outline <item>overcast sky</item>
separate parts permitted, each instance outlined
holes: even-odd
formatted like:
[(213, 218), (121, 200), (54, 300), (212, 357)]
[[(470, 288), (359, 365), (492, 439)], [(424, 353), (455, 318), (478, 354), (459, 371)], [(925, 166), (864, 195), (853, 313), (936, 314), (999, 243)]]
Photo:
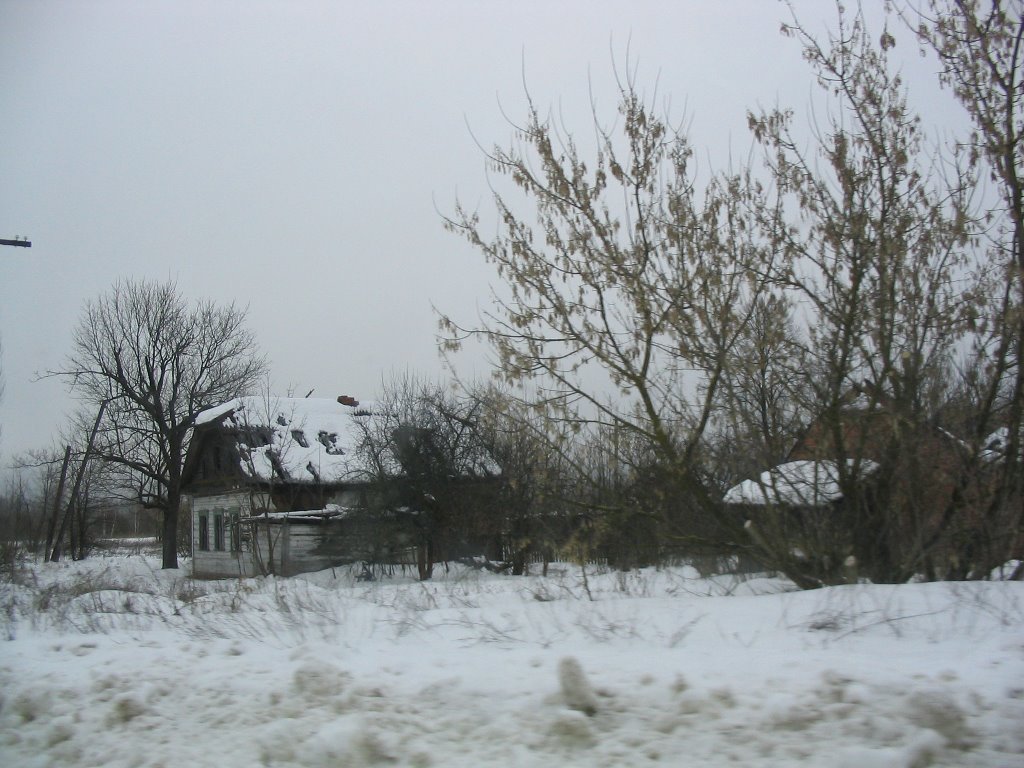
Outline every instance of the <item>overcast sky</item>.
[[(621, 62), (628, 45), (644, 87), (655, 84), (677, 118), (686, 114), (703, 163), (720, 166), (749, 152), (745, 108), (780, 103), (805, 108), (813, 84), (796, 42), (777, 32), (786, 7), (771, 0), (680, 0), (661, 2), (472, 1), (396, 2), (60, 2), (0, 0), (0, 237), (30, 236), (32, 249), (0, 247), (0, 340), (6, 392), (0, 407), (0, 465), (24, 449), (50, 446), (73, 403), (61, 382), (36, 377), (61, 365), (83, 304), (123, 278), (174, 279), (184, 295), (248, 306), (250, 325), (271, 361), (276, 393), (371, 396), (393, 371), (441, 376), (432, 304), (468, 322), (486, 299), (492, 275), (466, 243), (443, 231), (437, 209), (449, 211), (456, 197), (487, 210), (484, 160), (475, 142), (507, 144), (512, 132), (502, 113), (523, 117), (525, 79), (536, 102), (556, 105), (568, 127), (589, 130), (589, 89), (602, 116), (614, 117), (613, 53)], [(822, 29), (835, 10), (823, 0), (805, 0), (796, 6), (813, 27)], [(469, 357), (459, 362), (466, 376), (486, 373), (486, 361)], [(896, 36), (912, 61), (917, 51), (905, 32)]]

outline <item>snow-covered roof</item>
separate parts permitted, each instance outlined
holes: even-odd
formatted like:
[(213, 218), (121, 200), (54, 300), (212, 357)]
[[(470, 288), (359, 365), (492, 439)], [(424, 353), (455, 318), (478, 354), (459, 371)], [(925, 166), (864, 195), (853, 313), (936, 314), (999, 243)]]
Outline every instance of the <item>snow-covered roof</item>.
[(263, 481), (281, 481), (308, 483), (353, 481), (361, 478), (362, 473), (356, 450), (365, 433), (367, 421), (372, 418), (371, 409), (365, 406), (351, 407), (327, 398), (299, 398), (250, 396), (236, 399), (201, 413), (196, 422), (197, 427), (218, 423), (237, 430), (241, 472), (246, 476)]
[(355, 511), (351, 508), (329, 503), (321, 509), (270, 512), (266, 510), (254, 511), (247, 519), (277, 521), (293, 520), (302, 521), (323, 521), (342, 518), (350, 516)]
[[(339, 520), (364, 514), (367, 509), (360, 507), (352, 507), (329, 503), (322, 509), (317, 509), (294, 511), (278, 511), (272, 512), (265, 510), (254, 511), (243, 520), (250, 521), (258, 521), (263, 520), (275, 522), (290, 521), (325, 522), (331, 520)], [(382, 510), (378, 510), (374, 513), (378, 518), (390, 515), (416, 516), (421, 515), (420, 511), (407, 506), (400, 506)]]
[[(725, 495), (724, 502), (728, 504), (808, 506), (822, 506), (843, 498), (839, 483), (839, 465), (833, 461), (814, 461), (806, 460), (784, 463), (762, 473), (758, 479), (748, 479), (731, 488)], [(873, 472), (878, 468), (877, 463), (863, 459), (860, 463), (860, 474), (864, 476)], [(852, 467), (855, 462), (847, 459), (848, 466)]]
[[(1010, 431), (1008, 427), (1001, 427), (986, 437), (980, 454), (982, 459), (989, 462), (999, 462), (1006, 459), (1010, 450)], [(1024, 426), (1021, 430), (1021, 438), (1018, 442), (1018, 457), (1024, 456)]]

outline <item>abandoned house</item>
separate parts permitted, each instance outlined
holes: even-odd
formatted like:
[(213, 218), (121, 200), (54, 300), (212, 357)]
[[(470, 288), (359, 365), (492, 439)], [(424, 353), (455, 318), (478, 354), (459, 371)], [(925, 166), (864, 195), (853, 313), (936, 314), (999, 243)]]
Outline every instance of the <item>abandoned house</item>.
[(283, 575), (320, 569), (346, 559), (330, 546), (325, 530), (333, 522), (335, 531), (359, 507), (371, 481), (359, 461), (357, 448), (373, 416), (370, 410), (352, 399), (242, 397), (203, 412), (197, 420), (184, 468), (184, 486), (192, 504), (193, 575), (205, 578), (233, 577), (272, 573)]
[(193, 575), (206, 579), (268, 574), (291, 575), (353, 562), (417, 568), (421, 578), (428, 578), (434, 562), (480, 555), (491, 557), (500, 549), (501, 530), (495, 531), (493, 482), (501, 472), (485, 452), (471, 452), (454, 462), (428, 429), (393, 424), (385, 430), (383, 418), (345, 395), (337, 399), (242, 397), (206, 411), (198, 418), (184, 468), (184, 488), (192, 503)]
[(948, 577), (985, 567), (986, 555), (963, 544), (972, 538), (990, 538), (994, 519), (989, 504), (985, 462), (971, 470), (968, 444), (933, 423), (915, 421), (901, 414), (886, 397), (862, 388), (855, 390), (839, 409), (812, 422), (791, 448), (786, 461), (730, 488), (722, 499), (727, 508), (742, 515), (761, 549), (773, 552), (792, 570), (799, 570), (801, 558), (811, 579), (833, 584), (850, 578), (849, 565), (855, 562), (863, 574), (877, 581), (903, 581), (916, 573)]

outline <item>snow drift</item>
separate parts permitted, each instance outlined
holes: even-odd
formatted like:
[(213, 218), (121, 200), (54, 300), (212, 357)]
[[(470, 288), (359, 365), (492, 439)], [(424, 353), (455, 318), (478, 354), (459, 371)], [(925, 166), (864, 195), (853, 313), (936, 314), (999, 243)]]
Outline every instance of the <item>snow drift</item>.
[(400, 577), (365, 585), (341, 569), (296, 578), (195, 582), (135, 557), (36, 566), (0, 588), (5, 612), (0, 670), (0, 764), (11, 766), (476, 766), (482, 763), (522, 766), (787, 766), (1024, 766), (1024, 584), (1005, 582), (842, 587), (793, 593), (778, 579), (701, 579), (690, 569), (590, 574), (590, 601), (575, 568), (565, 566), (546, 579), (508, 577), (455, 568), (431, 584)]

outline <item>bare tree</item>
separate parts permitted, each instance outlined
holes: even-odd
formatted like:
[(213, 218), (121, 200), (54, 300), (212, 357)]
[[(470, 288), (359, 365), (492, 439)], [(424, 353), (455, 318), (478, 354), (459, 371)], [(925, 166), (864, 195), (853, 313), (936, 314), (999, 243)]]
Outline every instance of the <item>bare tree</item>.
[[(444, 314), (440, 320), (448, 350), (455, 351), (467, 337), (483, 338), (495, 352), (498, 376), (516, 388), (522, 400), (541, 404), (556, 418), (576, 431), (608, 429), (649, 445), (675, 486), (669, 494), (716, 516), (718, 494), (707, 486), (699, 464), (703, 443), (721, 400), (724, 377), (760, 296), (765, 294), (773, 253), (757, 234), (745, 202), (755, 185), (747, 174), (717, 177), (698, 190), (691, 164), (692, 150), (682, 129), (660, 117), (629, 76), (621, 85), (617, 125), (606, 129), (595, 114), (593, 127), (597, 145), (590, 157), (553, 120), (543, 117), (531, 99), (525, 125), (516, 129), (516, 142), (509, 148), (496, 147), (488, 156), (490, 167), (513, 184), (509, 192), (495, 190), (498, 234), (492, 237), (477, 213), (458, 205), (445, 225), (479, 249), (506, 285), (477, 325), (467, 326)], [(535, 224), (519, 211), (533, 211)], [(721, 532), (724, 539), (734, 538), (737, 532)]]
[(994, 278), (987, 310), (981, 317), (979, 338), (967, 368), (967, 378), (975, 392), (971, 436), (975, 457), (968, 470), (977, 472), (986, 448), (983, 441), (998, 426), (1006, 435), (1000, 450), (1006, 460), (1000, 462), (984, 525), (976, 531), (974, 544), (989, 567), (1011, 557), (1021, 545), (1019, 535), (1006, 535), (1019, 530), (1024, 522), (1024, 330), (1024, 69), (1024, 5), (1018, 0), (929, 0), (899, 4), (901, 17), (914, 30), (922, 44), (937, 55), (941, 64), (941, 83), (953, 92), (974, 125), (966, 144), (980, 176), (987, 175), (995, 190), (995, 204), (987, 207), (978, 223), (978, 240)]
[(716, 419), (715, 437), (712, 442), (709, 470), (715, 474), (718, 485), (727, 487), (768, 467), (782, 463), (802, 430), (815, 414), (811, 409), (814, 402), (808, 381), (801, 366), (801, 335), (793, 318), (795, 305), (782, 293), (766, 296), (755, 306), (750, 322), (739, 338), (733, 365), (725, 371), (723, 390), (724, 407)]
[(36, 554), (44, 550), (47, 520), (54, 505), (60, 459), (55, 453), (39, 451), (15, 458), (12, 472), (0, 494), (0, 572), (9, 571), (17, 564), (17, 558), (24, 552)]
[(500, 525), (492, 496), (499, 471), (480, 436), (481, 403), (473, 398), (457, 398), (447, 387), (404, 375), (384, 385), (382, 396), (372, 405), (373, 417), (362, 424), (363, 433), (359, 453), (367, 477), (375, 488), (370, 502), (371, 512), (382, 517), (400, 513), (407, 522), (406, 533), (412, 530), (420, 579), (431, 579), (435, 563), (479, 553), (488, 538), (496, 538)]
[(177, 568), (177, 534), (182, 465), (195, 419), (203, 410), (249, 391), (265, 375), (266, 361), (257, 351), (254, 337), (244, 326), (246, 312), (232, 305), (219, 307), (210, 302), (187, 303), (173, 282), (162, 283), (126, 281), (117, 283), (109, 292), (86, 304), (65, 366), (54, 374), (68, 378), (74, 392), (95, 408), (107, 403), (96, 446), (97, 456), (120, 471), (123, 485), (132, 488), (142, 506), (159, 510), (163, 513), (163, 568)]
[[(783, 30), (798, 40), (831, 109), (816, 125), (810, 151), (792, 130), (792, 113), (779, 109), (749, 115), (752, 131), (765, 150), (766, 164), (774, 183), (759, 199), (761, 227), (779, 249), (778, 289), (783, 295), (808, 308), (792, 370), (812, 399), (804, 407), (817, 416), (819, 457), (834, 460), (847, 514), (833, 517), (840, 531), (826, 531), (840, 556), (827, 558), (826, 571), (808, 578), (841, 579), (844, 555), (854, 554), (864, 574), (881, 581), (902, 581), (929, 568), (936, 549), (949, 544), (954, 525), (972, 512), (957, 461), (936, 458), (955, 453), (955, 442), (936, 432), (936, 422), (957, 350), (972, 340), (979, 316), (984, 312), (988, 272), (972, 247), (975, 170), (965, 153), (942, 154), (929, 146), (919, 117), (909, 109), (905, 85), (888, 60), (896, 38), (887, 30), (872, 38), (860, 11), (849, 13), (838, 7), (838, 27), (823, 40), (812, 35), (795, 17)], [(771, 546), (781, 557), (793, 546), (782, 537)], [(871, 484), (864, 483), (867, 461), (873, 462)]]
[[(594, 123), (597, 146), (587, 161), (575, 138), (529, 103), (528, 118), (510, 149), (496, 147), (487, 157), (504, 187), (494, 187), (498, 234), (491, 236), (479, 215), (458, 205), (445, 225), (480, 250), (506, 284), (477, 324), (467, 326), (442, 315), (447, 350), (457, 350), (466, 338), (482, 337), (495, 352), (498, 377), (521, 387), (521, 400), (539, 402), (581, 435), (594, 439), (626, 503), (676, 524), (655, 529), (680, 541), (759, 549), (767, 560), (799, 567), (784, 525), (774, 539), (717, 504), (716, 485), (730, 474), (749, 471), (755, 458), (769, 465), (783, 460), (809, 420), (815, 422), (817, 447), (835, 462), (846, 512), (823, 520), (814, 535), (831, 549), (809, 572), (789, 574), (806, 587), (844, 579), (843, 560), (852, 553), (867, 576), (897, 582), (919, 573), (938, 574), (935, 555), (980, 573), (984, 564), (957, 541), (978, 511), (980, 444), (986, 419), (977, 419), (973, 464), (964, 464), (960, 443), (939, 427), (958, 355), (972, 343), (988, 351), (987, 399), (1004, 407), (1011, 436), (998, 510), (1019, 490), (1019, 467), (1024, 291), (1024, 200), (1018, 178), (1021, 87), (1017, 72), (1024, 37), (1017, 5), (1010, 13), (999, 0), (984, 14), (969, 0), (933, 1), (954, 19), (933, 22), (920, 33), (944, 57), (947, 78), (979, 126), (970, 148), (933, 146), (909, 105), (904, 83), (888, 58), (896, 40), (888, 28), (872, 38), (860, 11), (848, 12), (837, 2), (838, 27), (825, 38), (815, 37), (794, 17), (782, 30), (799, 41), (828, 107), (807, 134), (793, 128), (793, 113), (779, 108), (748, 115), (752, 135), (764, 151), (764, 169), (717, 175), (699, 192), (690, 168), (691, 150), (683, 133), (655, 114), (629, 77), (622, 87), (617, 130)], [(978, 213), (978, 182), (983, 157), (1004, 189), (1002, 209)], [(708, 463), (728, 451), (749, 454), (725, 469)], [(993, 259), (982, 258), (978, 243), (1001, 232)], [(986, 234), (978, 224), (1004, 219)]]
[(501, 474), (490, 487), (488, 524), (494, 532), (503, 565), (514, 575), (526, 575), (530, 561), (541, 560), (546, 574), (547, 564), (561, 553), (572, 533), (574, 524), (589, 509), (578, 493), (580, 485), (569, 482), (578, 468), (561, 445), (570, 436), (558, 432), (559, 424), (534, 407), (526, 407), (501, 387), (475, 385), (467, 388), (466, 396), (473, 405), (473, 428), (476, 438)]

